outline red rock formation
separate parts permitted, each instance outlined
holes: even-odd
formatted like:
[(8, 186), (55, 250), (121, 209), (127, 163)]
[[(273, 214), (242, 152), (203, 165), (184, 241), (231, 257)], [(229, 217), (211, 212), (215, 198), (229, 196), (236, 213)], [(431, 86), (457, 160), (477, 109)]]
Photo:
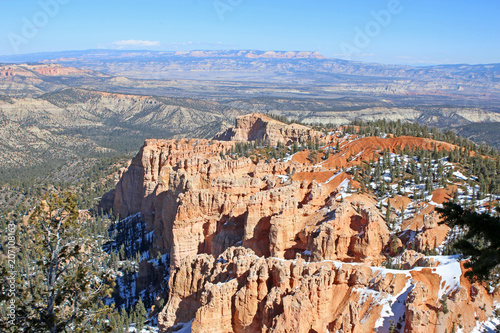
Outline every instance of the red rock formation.
[(82, 75), (88, 73), (90, 73), (90, 71), (75, 68), (69, 67), (65, 67), (58, 65), (37, 65), (31, 69), (37, 73), (47, 76), (61, 76)]
[(288, 125), (282, 123), (269, 117), (259, 114), (254, 113), (237, 117), (236, 122), (236, 126), (216, 135), (213, 139), (218, 140), (226, 140), (246, 142), (249, 141), (269, 141), (269, 145), (276, 145), (280, 142), (284, 145), (294, 141), (305, 140), (309, 138), (318, 140), (323, 136), (322, 133), (314, 130), (309, 127), (293, 123)]
[[(493, 298), (481, 285), (470, 286), (461, 276), (462, 268), (458, 266), (457, 284), (448, 289), (439, 271), (428, 269), (405, 271), (389, 271), (367, 266), (335, 263), (331, 261), (307, 262), (301, 259), (291, 260), (258, 257), (249, 249), (232, 247), (216, 258), (208, 255), (200, 255), (185, 258), (173, 272), (170, 281), (170, 293), (168, 303), (159, 316), (160, 332), (172, 332), (169, 328), (179, 323), (192, 321), (191, 332), (328, 332), (362, 332), (387, 331), (391, 319), (407, 332), (439, 332), (460, 322), (469, 331), (473, 326), (473, 314), (482, 319), (491, 314)], [(445, 313), (439, 300), (441, 291), (447, 296), (450, 312)], [(467, 306), (467, 312), (452, 310)]]
[[(285, 176), (291, 164), (296, 171), (307, 167), (291, 161), (287, 162), (254, 163), (249, 158), (223, 159), (218, 152), (228, 151), (234, 143), (202, 140), (162, 141), (148, 140), (122, 177), (116, 187), (113, 209), (120, 217), (141, 212), (151, 230), (155, 230), (154, 245), (157, 249), (171, 253), (173, 265), (177, 265), (183, 257), (200, 253), (221, 253), (229, 246), (240, 242), (260, 255), (294, 258), (296, 253), (304, 251), (312, 233), (302, 233), (313, 214), (326, 203), (347, 176), (343, 174), (329, 184), (320, 187), (316, 184), (291, 180), (285, 183), (276, 176)], [(352, 231), (352, 255), (348, 258), (370, 258), (378, 255), (388, 238), (388, 230), (379, 218), (375, 223), (371, 220), (373, 213), (363, 209), (365, 216), (359, 216), (357, 230)], [(352, 224), (346, 214), (347, 229)], [(271, 169), (270, 174), (262, 170), (266, 168)], [(329, 209), (337, 210), (335, 205)]]
[(85, 75), (90, 72), (90, 71), (69, 67), (65, 67), (58, 65), (51, 64), (47, 65), (43, 64), (44, 65), (8, 65), (0, 66), (0, 77), (10, 77), (14, 76), (33, 77), (37, 76), (38, 73), (45, 76), (70, 76), (79, 75), (77, 76)]
[(420, 233), (416, 237), (415, 242), (416, 248), (419, 252), (423, 252), (430, 251), (441, 245), (445, 240), (449, 232), (450, 228), (446, 225), (438, 225), (438, 222), (440, 222), (440, 216), (436, 211), (432, 211), (431, 213), (423, 215), (423, 227)]
[(308, 238), (309, 244), (308, 248), (311, 253), (311, 259), (314, 261), (331, 260), (354, 261), (361, 261), (377, 263), (381, 263), (385, 258), (382, 254), (384, 247), (389, 243), (389, 230), (383, 218), (371, 199), (365, 196), (355, 196), (346, 198), (346, 200), (342, 202), (333, 201), (328, 208), (333, 214), (333, 218), (329, 220), (317, 227), (310, 228), (305, 232), (310, 234)]
[[(190, 322), (192, 332), (383, 332), (387, 331), (392, 320), (407, 332), (441, 332), (459, 322), (470, 332), (475, 314), (482, 320), (491, 314), (493, 297), (480, 285), (471, 286), (462, 276), (463, 269), (457, 264), (441, 263), (412, 250), (405, 251), (400, 258), (401, 266), (412, 271), (392, 271), (370, 266), (380, 266), (389, 254), (390, 232), (376, 201), (369, 194), (348, 194), (344, 188), (354, 183), (348, 173), (340, 169), (359, 164), (386, 148), (394, 152), (402, 147), (414, 145), (442, 149), (453, 149), (451, 145), (420, 138), (363, 138), (341, 144), (340, 152), (317, 162), (307, 150), (285, 160), (268, 160), (227, 155), (237, 141), (268, 140), (273, 144), (298, 140), (304, 135), (322, 135), (306, 127), (288, 126), (269, 118), (253, 114), (238, 119), (236, 127), (217, 136), (230, 141), (186, 140), (148, 140), (128, 168), (124, 170), (115, 191), (113, 208), (121, 217), (141, 212), (150, 230), (154, 230), (154, 249), (171, 254), (171, 276), (168, 303), (159, 316), (160, 332), (175, 332), (174, 324)], [(418, 205), (415, 217), (400, 226), (409, 233), (399, 233), (398, 252), (411, 242), (420, 253), (433, 249), (445, 240), (450, 228), (438, 224), (440, 218), (434, 211), (434, 205), (425, 202)], [(443, 313), (440, 301), (444, 294), (450, 307), (469, 313), (461, 317)], [(398, 209), (408, 206), (411, 199), (401, 196), (391, 199), (391, 205)], [(326, 142), (340, 138), (322, 137)], [(443, 273), (450, 268), (453, 276)]]

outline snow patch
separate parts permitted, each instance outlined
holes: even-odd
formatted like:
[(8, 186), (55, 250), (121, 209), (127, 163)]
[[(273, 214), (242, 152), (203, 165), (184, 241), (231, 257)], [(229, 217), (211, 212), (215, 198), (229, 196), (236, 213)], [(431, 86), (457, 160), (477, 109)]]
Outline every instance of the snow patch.
[(174, 326), (171, 327), (172, 330), (177, 333), (190, 333), (191, 331), (192, 324), (194, 320), (194, 319), (187, 323), (179, 323)]
[(283, 157), (283, 162), (290, 162), (292, 159), (296, 154), (297, 153), (290, 155), (289, 155), (284, 158)]
[(327, 184), (333, 180), (343, 172), (344, 171), (340, 171), (331, 177), (326, 181), (325, 180), (325, 184)]
[(492, 333), (497, 332), (496, 326), (500, 325), (500, 319), (498, 318), (494, 315), (495, 311), (495, 310), (500, 309), (500, 304), (496, 303), (495, 305), (494, 303), (494, 308), (493, 315), (489, 317), (486, 321), (482, 322), (477, 322), (476, 325), (471, 332), (472, 333), (481, 333), (485, 332)]
[(277, 176), (280, 180), (281, 178), (281, 184), (282, 184), (289, 180), (290, 178), (290, 176), (286, 175), (279, 175)]
[(452, 291), (459, 287), (460, 283), (460, 278), (462, 274), (461, 266), (458, 260), (457, 256), (431, 256), (427, 258), (433, 258), (442, 264), (432, 269), (432, 272), (440, 276), (441, 278), (440, 287), (438, 295), (438, 300), (444, 295), (448, 295)]
[(405, 315), (406, 311), (406, 302), (408, 295), (413, 288), (412, 280), (408, 279), (406, 283), (404, 288), (396, 295), (387, 297), (378, 302), (378, 303), (383, 305), (380, 316), (377, 320), (374, 327), (380, 332), (388, 332), (390, 325), (390, 321), (393, 320), (395, 324), (402, 321)]
[(462, 180), (467, 180), (469, 179), (465, 176), (459, 171), (454, 171), (453, 174), (456, 178), (458, 178)]

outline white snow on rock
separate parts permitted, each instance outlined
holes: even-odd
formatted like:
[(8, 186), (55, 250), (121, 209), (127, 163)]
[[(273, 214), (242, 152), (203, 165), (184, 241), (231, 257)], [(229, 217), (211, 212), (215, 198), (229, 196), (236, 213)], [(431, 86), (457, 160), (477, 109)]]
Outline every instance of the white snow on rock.
[(191, 331), (192, 324), (194, 319), (187, 323), (179, 323), (172, 327), (171, 328), (177, 333), (190, 333)]
[(340, 171), (331, 177), (326, 181), (325, 180), (325, 184), (327, 184), (331, 181), (333, 180), (343, 172), (344, 171)]
[(286, 175), (279, 175), (277, 176), (280, 180), (281, 178), (281, 184), (282, 184), (289, 180), (290, 178), (290, 176)]
[(406, 300), (410, 292), (413, 288), (412, 280), (408, 279), (405, 286), (398, 295), (387, 297), (381, 300), (379, 304), (383, 305), (380, 315), (375, 324), (375, 328), (379, 332), (388, 332), (390, 325), (390, 320), (394, 320), (395, 325), (402, 320), (406, 312)]
[(458, 178), (462, 180), (467, 180), (469, 179), (465, 176), (459, 171), (454, 171), (453, 174), (456, 178)]
[(444, 294), (448, 295), (452, 291), (459, 287), (460, 283), (460, 277), (462, 273), (460, 262), (456, 256), (432, 256), (427, 258), (433, 258), (441, 263), (438, 267), (432, 268), (432, 272), (439, 275), (441, 277), (441, 281), (438, 296), (439, 300)]
[[(493, 314), (493, 315), (489, 317), (487, 321), (481, 322), (477, 322), (476, 325), (471, 332), (472, 333), (485, 333), (483, 332), (492, 333), (497, 332), (496, 326), (500, 325), (500, 318), (497, 317)], [(499, 303), (495, 303), (494, 305), (494, 309), (500, 309), (500, 305)], [(494, 313), (495, 311), (492, 312)]]
[(295, 154), (289, 155), (283, 158), (283, 162), (290, 162), (292, 159), (294, 155), (295, 157), (296, 152)]

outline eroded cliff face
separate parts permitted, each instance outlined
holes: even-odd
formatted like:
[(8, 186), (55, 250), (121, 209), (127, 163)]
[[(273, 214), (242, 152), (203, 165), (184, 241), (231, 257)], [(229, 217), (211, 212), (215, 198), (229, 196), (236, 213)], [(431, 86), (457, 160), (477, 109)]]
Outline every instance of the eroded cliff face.
[(113, 207), (115, 213), (125, 216), (141, 212), (150, 229), (154, 231), (154, 247), (162, 252), (170, 252), (173, 266), (178, 266), (183, 257), (200, 253), (219, 254), (232, 245), (240, 244), (255, 251), (257, 255), (284, 258), (295, 258), (296, 254), (307, 250), (315, 260), (332, 259), (380, 262), (384, 258), (380, 254), (389, 241), (389, 231), (381, 215), (367, 196), (352, 196), (341, 203), (332, 196), (343, 182), (349, 182), (350, 176), (342, 172), (337, 175), (327, 184), (318, 184), (312, 179), (295, 180), (287, 174), (292, 166), (298, 176), (310, 166), (292, 161), (261, 163), (245, 158), (222, 157), (219, 153), (229, 151), (233, 143), (201, 140), (165, 141), (148, 140), (140, 153), (122, 175), (116, 188)]
[[(271, 257), (265, 258), (257, 256), (248, 248), (232, 247), (216, 258), (206, 254), (185, 258), (172, 274), (170, 281), (170, 296), (167, 304), (159, 316), (160, 331), (173, 332), (183, 324), (191, 327), (191, 332), (358, 332), (388, 332), (392, 319), (398, 331), (411, 332), (441, 332), (454, 327), (469, 331), (481, 320), (485, 320), (492, 310), (493, 298), (483, 287), (471, 285), (461, 277), (463, 269), (458, 262), (443, 263), (439, 268), (420, 268), (409, 271), (391, 270), (357, 264), (349, 264), (331, 261), (308, 262), (300, 258), (296, 260), (283, 260)], [(442, 294), (447, 295), (447, 313), (440, 298)]]
[(251, 141), (268, 141), (272, 145), (276, 145), (280, 142), (286, 144), (295, 141), (310, 139), (318, 139), (322, 137), (322, 133), (314, 130), (309, 127), (294, 123), (287, 125), (280, 122), (269, 117), (254, 113), (255, 114), (245, 115), (237, 117), (235, 126), (223, 132), (216, 135), (213, 139), (218, 140), (228, 141), (227, 140), (244, 142)]
[[(277, 143), (297, 140), (285, 129), (287, 125), (253, 114), (240, 118), (228, 141), (208, 140), (148, 140), (128, 168), (123, 170), (114, 194), (113, 211), (123, 217), (140, 212), (153, 234), (153, 252), (169, 253), (172, 273), (167, 304), (159, 315), (160, 331), (169, 333), (188, 325), (195, 332), (387, 332), (392, 323), (404, 332), (443, 332), (460, 326), (469, 333), (478, 321), (484, 320), (492, 313), (495, 294), (491, 294), (481, 285), (472, 285), (464, 278), (461, 263), (453, 258), (423, 256), (422, 252), (432, 250), (446, 241), (450, 228), (438, 224), (440, 219), (433, 209), (438, 204), (432, 200), (414, 204), (412, 217), (401, 222), (399, 232), (391, 231), (386, 220), (391, 214), (373, 196), (362, 190), (349, 171), (351, 167), (361, 165), (382, 150), (393, 153), (407, 146), (452, 150), (453, 145), (415, 137), (364, 138), (323, 135), (320, 139), (324, 147), (322, 152), (300, 151), (286, 158), (277, 160), (264, 156), (265, 147), (248, 157), (231, 153), (237, 142), (264, 138)], [(406, 196), (390, 198), (392, 205), (401, 209), (400, 216), (414, 202)], [(397, 259), (404, 270), (389, 270), (384, 268), (390, 255)], [(335, 146), (335, 153), (328, 156), (323, 152)], [(448, 312), (444, 311), (443, 296), (447, 301)]]
[(87, 74), (91, 73), (91, 71), (85, 70), (69, 67), (64, 67), (59, 65), (53, 64), (25, 65), (18, 65), (13, 64), (9, 65), (0, 65), (0, 77), (10, 77), (17, 76), (30, 77), (34, 77), (38, 74), (49, 76), (83, 76)]

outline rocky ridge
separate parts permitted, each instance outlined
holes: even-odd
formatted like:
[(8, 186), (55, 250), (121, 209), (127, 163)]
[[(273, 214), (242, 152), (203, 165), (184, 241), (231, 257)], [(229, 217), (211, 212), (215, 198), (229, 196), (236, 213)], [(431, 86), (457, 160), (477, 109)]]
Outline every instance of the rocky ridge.
[(311, 129), (310, 127), (294, 123), (286, 125), (278, 121), (266, 116), (255, 113), (242, 117), (238, 117), (234, 126), (221, 133), (216, 134), (213, 139), (221, 141), (237, 141), (242, 142), (255, 141), (262, 142), (267, 141), (270, 145), (274, 146), (280, 143), (285, 145), (294, 142), (298, 142), (303, 139), (318, 139), (322, 137), (322, 133)]
[[(233, 153), (237, 143), (266, 138), (275, 143), (299, 140), (289, 129), (306, 130), (253, 114), (238, 118), (236, 127), (216, 137), (236, 141), (200, 140), (148, 140), (128, 168), (124, 169), (113, 196), (113, 211), (121, 216), (141, 213), (153, 235), (153, 252), (170, 253), (172, 273), (167, 304), (159, 316), (160, 331), (171, 332), (189, 326), (192, 332), (323, 332), (332, 331), (355, 332), (386, 332), (392, 323), (405, 332), (444, 332), (459, 323), (466, 333), (493, 313), (496, 296), (480, 284), (471, 285), (464, 277), (462, 264), (451, 257), (431, 257), (420, 254), (445, 242), (449, 229), (438, 225), (439, 216), (432, 211), (437, 203), (429, 201), (401, 226), (410, 233), (394, 234), (388, 227), (376, 200), (367, 193), (353, 193), (360, 186), (347, 171), (383, 150), (395, 152), (409, 146), (418, 146), (428, 149), (453, 150), (452, 144), (414, 137), (358, 138), (354, 135), (339, 136), (332, 132), (321, 137), (320, 159), (307, 149), (282, 159), (270, 159), (258, 154), (247, 157)], [(401, 266), (409, 270), (388, 270), (382, 267), (393, 251), (399, 252)], [(327, 157), (323, 152), (336, 145), (341, 150)], [(447, 299), (449, 311), (444, 312), (442, 297)]]
[[(445, 279), (443, 272), (447, 270), (455, 271), (461, 276), (460, 263), (445, 263), (437, 268), (422, 268), (409, 271), (393, 270), (354, 264), (344, 264), (332, 261), (308, 262), (300, 258), (296, 260), (283, 260), (271, 257), (267, 258), (256, 256), (251, 250), (240, 247), (232, 247), (216, 258), (205, 254), (187, 258), (174, 271), (169, 281), (170, 293), (168, 303), (159, 316), (160, 331), (173, 332), (184, 326), (190, 327), (191, 332), (347, 332), (388, 332), (393, 319), (397, 331), (412, 332), (441, 332), (460, 325), (465, 332), (469, 332), (476, 326), (476, 322), (485, 320), (493, 307), (492, 296), (483, 288), (473, 286), (465, 279), (451, 282)], [(448, 295), (447, 307), (449, 312), (444, 313), (439, 298), (442, 293)]]
[(25, 64), (17, 65), (11, 64), (13, 65), (0, 65), (0, 77), (12, 77), (16, 76), (27, 77), (38, 77), (39, 75), (46, 76), (83, 76), (91, 74), (96, 74), (89, 70), (84, 70), (70, 67), (66, 67), (55, 64), (49, 64), (29, 65)]
[[(241, 113), (232, 107), (223, 107), (216, 103), (185, 99), (177, 99), (127, 94), (112, 93), (76, 88), (68, 88), (53, 92), (46, 93), (33, 86), (25, 89), (26, 77), (19, 86), (0, 80), (0, 91), (2, 83), (13, 89), (39, 96), (20, 98), (0, 95), (0, 137), (3, 141), (4, 148), (0, 153), (0, 166), (5, 168), (32, 167), (56, 161), (73, 160), (83, 156), (105, 152), (123, 153), (123, 149), (139, 148), (144, 139), (150, 137), (169, 138), (177, 136), (195, 135), (199, 137), (211, 137), (216, 133), (227, 128), (226, 121)], [(38, 67), (31, 67), (22, 74), (33, 75), (33, 80), (38, 80), (35, 72)], [(61, 69), (52, 65), (43, 65), (39, 71), (53, 71)], [(24, 70), (21, 65), (16, 70)], [(13, 80), (20, 77), (8, 77)]]
[(179, 57), (211, 57), (234, 58), (244, 57), (247, 58), (257, 58), (280, 59), (325, 59), (325, 57), (318, 52), (304, 51), (264, 51), (242, 50), (240, 51), (185, 51), (167, 52), (163, 52), (163, 55)]
[[(125, 118), (125, 125), (134, 125), (128, 130), (141, 131), (144, 140), (143, 127), (169, 127), (171, 118), (187, 117), (165, 135), (154, 133), (153, 138), (182, 137), (184, 133), (174, 130), (180, 126), (189, 128), (190, 136), (208, 138), (229, 126), (221, 126), (221, 121), (230, 126), (237, 115), (255, 112), (279, 115), (309, 123), (331, 123), (342, 125), (357, 119), (373, 120), (382, 119), (414, 121), (443, 129), (453, 128), (457, 131), (468, 126), (479, 129), (480, 136), (466, 129), (461, 133), (495, 145), (498, 140), (494, 126), (500, 119), (498, 111), (498, 66), (451, 66), (428, 68), (395, 67), (315, 58), (314, 54), (303, 52), (216, 51), (137, 53), (99, 51), (58, 58), (60, 65), (42, 58), (41, 63), (35, 63), (40, 55), (24, 58), (30, 64), (0, 64), (0, 101), (9, 102), (11, 106), (0, 105), (0, 112), (5, 108), (28, 109), (36, 116), (28, 121), (30, 125), (39, 127), (37, 123), (47, 106), (38, 99), (48, 97), (55, 101), (59, 98), (72, 104), (65, 94), (85, 95), (81, 91), (117, 93), (107, 97), (106, 109), (113, 116), (124, 106), (119, 95), (143, 96), (145, 100), (155, 100), (164, 95), (168, 108), (156, 110), (154, 102), (148, 101), (149, 105), (138, 105), (138, 110), (147, 106), (145, 116)], [(68, 104), (71, 113), (78, 121), (85, 117), (95, 101), (95, 97), (89, 96), (89, 103), (76, 103), (75, 108)], [(199, 121), (208, 118), (217, 118), (217, 124), (211, 123), (207, 126)], [(104, 113), (108, 127), (116, 121), (123, 122), (120, 117), (108, 119)], [(92, 125), (100, 126), (100, 119), (91, 118)], [(65, 120), (64, 124), (73, 125), (74, 119)], [(491, 132), (484, 136), (483, 130), (488, 128)]]

